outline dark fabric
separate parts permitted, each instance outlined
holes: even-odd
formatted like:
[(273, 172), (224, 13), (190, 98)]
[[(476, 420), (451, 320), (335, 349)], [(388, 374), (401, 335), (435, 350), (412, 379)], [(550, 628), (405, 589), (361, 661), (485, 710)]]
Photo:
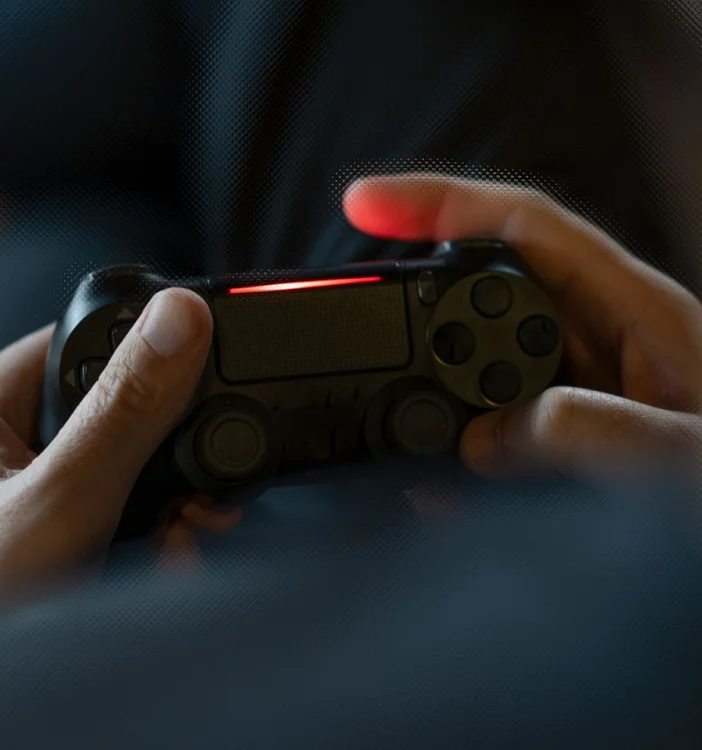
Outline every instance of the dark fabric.
[[(690, 2), (561, 2), (501, 0), (25, 0), (0, 5), (0, 346), (54, 318), (81, 273), (108, 263), (138, 260), (175, 273), (338, 262), (419, 252), (417, 248), (375, 242), (344, 225), (338, 199), (352, 177), (375, 172), (429, 169), (540, 185), (629, 243), (635, 251), (694, 286), (702, 216), (697, 205), (702, 185), (697, 128), (701, 116), (698, 18)], [(221, 578), (141, 585), (27, 609), (0, 622), (0, 747), (7, 748), (380, 747), (697, 748), (700, 575), (695, 521), (664, 523), (673, 493), (652, 487), (619, 503), (588, 494), (571, 514), (566, 489), (506, 488), (496, 514), (491, 503), (450, 540), (424, 542), (424, 526), (411, 525), (411, 493), (391, 497), (359, 479), (360, 485), (274, 493), (252, 511), (226, 548), (207, 546), (207, 558)]]
[[(694, 750), (701, 741), (699, 635), (702, 628), (702, 563), (697, 516), (685, 507), (686, 494), (665, 483), (665, 498), (654, 484), (605, 494), (566, 484), (472, 489), (461, 514), (432, 525), (394, 518), (324, 527), (301, 523), (243, 527), (224, 547), (211, 548), (207, 574), (134, 582), (125, 577), (108, 588), (25, 607), (0, 620), (0, 734), (4, 750), (119, 748), (178, 750), (196, 748), (320, 748), (398, 750), (462, 748)], [(366, 496), (380, 506), (385, 498), (377, 491)]]
[(640, 252), (689, 281), (693, 262), (677, 252), (685, 246), (661, 195), (660, 141), (674, 137), (656, 124), (650, 102), (635, 86), (661, 56), (672, 92), (684, 71), (700, 74), (681, 36), (661, 27), (650, 3), (623, 3), (637, 15), (589, 2), (378, 0), (288, 0), (284, 2), (191, 0), (33, 1), (0, 5), (0, 101), (6, 101), (0, 124), (0, 276), (0, 344), (53, 318), (85, 267), (138, 258), (176, 272), (327, 263), (417, 252), (414, 248), (376, 243), (345, 226), (337, 203), (345, 184), (362, 173), (419, 168), (537, 183), (609, 227)]

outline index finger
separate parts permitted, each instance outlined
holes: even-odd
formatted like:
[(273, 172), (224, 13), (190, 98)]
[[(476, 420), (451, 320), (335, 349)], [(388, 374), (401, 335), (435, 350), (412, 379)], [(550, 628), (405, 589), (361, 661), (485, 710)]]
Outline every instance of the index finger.
[[(505, 184), (453, 178), (441, 175), (420, 173), (362, 179), (352, 184), (346, 192), (343, 207), (347, 218), (356, 228), (372, 235), (399, 240), (441, 242), (475, 236), (489, 236), (505, 242), (519, 254), (534, 278), (557, 302), (590, 306), (597, 299), (599, 316), (605, 308), (615, 320), (631, 314), (649, 299), (652, 284), (672, 290), (673, 283), (633, 256), (605, 233), (538, 192)], [(685, 293), (675, 285), (675, 293)]]

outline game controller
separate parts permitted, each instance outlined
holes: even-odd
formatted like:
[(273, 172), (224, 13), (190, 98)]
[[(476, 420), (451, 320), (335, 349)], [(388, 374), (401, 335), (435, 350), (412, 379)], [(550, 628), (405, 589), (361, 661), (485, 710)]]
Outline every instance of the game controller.
[(175, 280), (166, 278), (144, 266), (118, 266), (91, 273), (83, 278), (55, 330), (46, 365), (40, 440), (46, 447), (96, 382), (111, 356), (156, 291), (175, 286), (191, 288), (208, 302), (214, 319), (213, 342), (200, 384), (183, 419), (147, 464), (125, 509), (117, 537), (141, 536), (155, 528), (174, 499), (197, 492), (243, 505), (272, 485), (314, 481), (330, 469), (363, 460), (418, 466), (440, 457), (455, 456), (460, 433), (474, 414), (525, 402), (549, 387), (558, 373), (563, 351), (559, 315), (548, 296), (525, 276), (513, 251), (494, 240), (470, 240), (441, 246), (432, 259), (354, 264), (328, 269), (291, 270)]

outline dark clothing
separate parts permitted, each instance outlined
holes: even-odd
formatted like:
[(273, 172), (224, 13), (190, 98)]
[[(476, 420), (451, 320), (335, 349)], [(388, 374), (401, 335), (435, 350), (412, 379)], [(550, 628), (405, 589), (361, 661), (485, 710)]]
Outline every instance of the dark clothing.
[[(147, 582), (30, 607), (0, 621), (0, 734), (3, 750), (118, 750), (190, 750), (194, 748), (386, 750), (489, 748), (503, 750), (630, 750), (697, 750), (702, 738), (699, 698), (702, 681), (698, 656), (702, 619), (702, 561), (697, 516), (682, 509), (685, 496), (666, 487), (638, 487), (611, 495), (566, 486), (514, 487), (471, 494), (464, 515), (439, 526), (397, 522), (319, 527), (292, 523), (237, 532), (230, 548), (211, 555), (215, 565), (209, 576)], [(378, 492), (369, 498), (380, 504), (385, 500)]]
[[(137, 260), (174, 273), (292, 265), (316, 265), (416, 253), (417, 247), (377, 242), (347, 227), (338, 208), (344, 185), (361, 174), (422, 169), (536, 184), (598, 221), (639, 253), (694, 286), (702, 177), (696, 142), (702, 88), (694, 12), (685, 0), (595, 3), (498, 0), (82, 0), (27, 0), (0, 4), (0, 165), (0, 346), (53, 319), (83, 271), (112, 263)], [(377, 515), (389, 500), (368, 488), (273, 493), (230, 540), (233, 549), (208, 553), (224, 578), (132, 589), (74, 603), (47, 605), (1, 622), (0, 747), (7, 748), (316, 748), (687, 747), (699, 709), (700, 572), (696, 523), (662, 523), (673, 495), (648, 488), (652, 500), (620, 503), (589, 495), (563, 515), (568, 491), (506, 489), (497, 513), (456, 479), (451, 490), (475, 512), (451, 540), (429, 541), (405, 521), (412, 513)]]
[[(174, 271), (219, 270), (282, 265), (316, 265), (417, 252), (416, 248), (384, 244), (360, 235), (345, 224), (338, 207), (343, 186), (360, 174), (418, 168), (534, 183), (552, 190), (690, 283), (694, 264), (686, 245), (699, 211), (688, 211), (689, 226), (671, 216), (670, 202), (682, 211), (700, 177), (695, 159), (676, 165), (664, 148), (670, 139), (687, 149), (686, 125), (675, 120), (676, 81), (700, 79), (692, 39), (685, 40), (683, 20), (675, 37), (660, 22), (656, 3), (616, 4), (451, 0), (308, 0), (215, 2), (215, 0), (30, 1), (0, 5), (0, 97), (10, 103), (0, 118), (0, 182), (10, 214), (0, 241), (0, 345), (52, 319), (82, 272), (97, 265), (137, 259)], [(655, 96), (666, 80), (666, 131), (656, 120)], [(698, 96), (683, 98), (691, 117), (699, 109)]]

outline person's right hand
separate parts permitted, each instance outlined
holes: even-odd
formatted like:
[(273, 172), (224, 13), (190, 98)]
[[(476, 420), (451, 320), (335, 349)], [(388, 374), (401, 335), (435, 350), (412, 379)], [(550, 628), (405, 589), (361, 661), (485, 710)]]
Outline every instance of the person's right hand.
[[(114, 535), (126, 501), (144, 464), (181, 418), (201, 377), (212, 337), (212, 320), (207, 304), (197, 294), (180, 288), (158, 293), (112, 357), (104, 372), (52, 443), (38, 457), (30, 450), (37, 421), (45, 360), (53, 325), (35, 333), (0, 351), (0, 592), (79, 570), (102, 560)], [(194, 528), (225, 532), (238, 522), (239, 510), (219, 511), (205, 498), (189, 498), (165, 534), (165, 550), (172, 550), (169, 562), (195, 552)]]
[(640, 261), (599, 229), (538, 193), (504, 184), (455, 179), (438, 174), (408, 174), (364, 179), (352, 184), (344, 196), (346, 218), (359, 230), (386, 239), (440, 242), (478, 236), (497, 237), (513, 247), (528, 267), (531, 277), (547, 291), (563, 315), (566, 358), (572, 378), (571, 387), (554, 387), (521, 408), (499, 410), (473, 420), (462, 437), (462, 456), (477, 473), (490, 475), (543, 468), (572, 472), (651, 466), (663, 470), (672, 459), (682, 458), (695, 468), (702, 437), (702, 304), (687, 289)]

